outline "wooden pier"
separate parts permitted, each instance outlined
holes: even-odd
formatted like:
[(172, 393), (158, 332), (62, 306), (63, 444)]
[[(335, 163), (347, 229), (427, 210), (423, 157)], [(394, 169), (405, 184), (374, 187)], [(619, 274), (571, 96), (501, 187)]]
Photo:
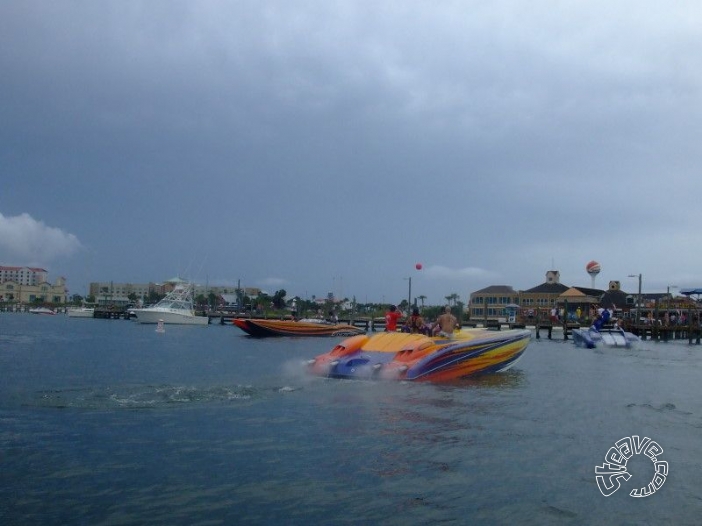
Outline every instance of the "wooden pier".
[[(642, 341), (649, 340), (660, 342), (687, 340), (689, 344), (700, 345), (702, 340), (702, 328), (698, 325), (658, 325), (640, 324), (635, 326), (633, 325), (625, 325), (623, 329), (640, 337)], [(562, 332), (564, 340), (568, 340), (574, 329), (582, 328), (581, 324), (577, 323), (562, 323), (554, 324), (549, 321), (542, 321), (535, 325), (535, 338), (540, 339), (542, 330), (547, 331), (547, 338), (552, 340), (554, 328)]]
[(688, 340), (688, 344), (693, 344), (700, 345), (702, 338), (702, 327), (693, 324), (687, 325), (669, 325), (647, 324), (639, 324), (641, 325), (627, 327), (624, 329), (637, 335), (643, 340), (651, 340), (663, 342), (678, 340)]
[(557, 328), (562, 331), (563, 337), (564, 340), (568, 340), (569, 335), (572, 334), (572, 330), (581, 328), (580, 324), (576, 323), (554, 324), (549, 321), (539, 321), (535, 326), (535, 339), (541, 339), (541, 330), (546, 330), (548, 339), (553, 339), (553, 329)]

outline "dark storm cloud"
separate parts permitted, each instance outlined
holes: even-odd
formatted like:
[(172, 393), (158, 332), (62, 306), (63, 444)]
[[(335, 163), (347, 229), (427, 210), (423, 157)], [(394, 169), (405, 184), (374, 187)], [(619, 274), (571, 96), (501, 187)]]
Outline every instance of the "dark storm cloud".
[[(427, 267), (421, 278), (436, 300), (455, 290), (462, 294), (496, 282), (524, 288), (540, 282), (553, 263), (569, 284), (588, 284), (583, 265), (593, 257), (603, 263), (602, 279), (621, 279), (630, 272), (643, 272), (658, 283), (697, 278), (689, 268), (662, 269), (666, 253), (686, 251), (686, 261), (695, 261), (697, 208), (680, 205), (701, 189), (696, 173), (700, 158), (695, 139), (700, 130), (700, 9), (686, 4), (579, 2), (441, 2), (434, 2), (78, 2), (6, 2), (0, 9), (0, 44), (3, 177), (14, 198), (0, 197), (0, 211), (9, 218), (26, 212), (74, 234), (100, 255), (103, 279), (150, 281), (174, 274), (178, 263), (201, 259), (209, 277), (286, 285), (286, 290), (322, 293), (343, 274), (346, 289), (376, 297), (402, 295), (403, 279), (420, 259)], [(120, 216), (119, 227), (103, 218), (105, 208)], [(75, 207), (97, 220), (76, 221)], [(52, 196), (61, 191), (69, 196), (59, 204)], [(146, 252), (138, 261), (123, 254)]]

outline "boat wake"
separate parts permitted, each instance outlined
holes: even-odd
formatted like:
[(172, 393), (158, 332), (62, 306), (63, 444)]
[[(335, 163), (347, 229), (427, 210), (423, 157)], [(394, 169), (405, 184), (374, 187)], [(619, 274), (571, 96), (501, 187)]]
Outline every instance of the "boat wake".
[(301, 388), (291, 386), (259, 387), (238, 385), (234, 386), (217, 386), (204, 388), (191, 386), (153, 385), (123, 386), (104, 389), (93, 389), (89, 388), (77, 389), (40, 391), (30, 400), (23, 400), (20, 405), (47, 408), (68, 408), (94, 410), (127, 409), (133, 410), (150, 409), (161, 409), (185, 406), (216, 404), (244, 403), (297, 391)]

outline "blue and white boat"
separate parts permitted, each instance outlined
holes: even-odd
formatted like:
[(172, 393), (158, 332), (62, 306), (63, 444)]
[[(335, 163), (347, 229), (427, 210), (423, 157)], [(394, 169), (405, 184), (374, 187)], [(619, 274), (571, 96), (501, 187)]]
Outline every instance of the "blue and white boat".
[(597, 329), (593, 325), (592, 327), (572, 330), (571, 334), (575, 345), (579, 347), (592, 348), (602, 348), (606, 347), (617, 348), (629, 348), (635, 345), (640, 341), (639, 337), (618, 327)]

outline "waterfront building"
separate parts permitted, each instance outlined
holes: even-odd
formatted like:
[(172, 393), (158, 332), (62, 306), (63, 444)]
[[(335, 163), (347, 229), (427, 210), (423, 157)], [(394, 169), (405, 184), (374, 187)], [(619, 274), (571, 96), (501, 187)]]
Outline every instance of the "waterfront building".
[(11, 282), (17, 285), (28, 286), (36, 286), (48, 282), (48, 273), (45, 269), (33, 267), (5, 266), (0, 266), (0, 284), (7, 282)]
[(532, 316), (540, 310), (543, 312), (556, 306), (560, 296), (567, 291), (569, 287), (560, 283), (560, 272), (556, 270), (550, 270), (546, 272), (546, 281), (539, 285), (524, 291), (520, 291), (518, 304), (524, 309), (532, 312)]
[(46, 281), (47, 272), (42, 269), (35, 275), (41, 277), (44, 281), (36, 281), (20, 273), (17, 281), (10, 279), (4, 279), (0, 284), (0, 302), (5, 303), (34, 304), (38, 303), (43, 304), (65, 304), (67, 301), (67, 296), (68, 292), (66, 287), (65, 278), (61, 277), (57, 278), (56, 283), (52, 284)]
[[(564, 315), (568, 321), (576, 321), (590, 317), (591, 306), (600, 304), (605, 293), (604, 290), (580, 287), (570, 287), (559, 296), (556, 303), (559, 309), (560, 320)], [(619, 298), (616, 303), (620, 303)], [(613, 295), (610, 299), (614, 299)]]
[[(199, 285), (195, 285), (195, 296), (203, 295), (204, 297), (208, 297), (210, 293), (220, 296), (232, 294), (237, 295), (237, 287), (228, 286), (206, 285), (207, 286)], [(256, 298), (262, 294), (261, 288), (251, 287), (241, 287), (241, 292), (242, 296), (247, 296), (250, 298)]]
[(546, 281), (527, 290), (516, 291), (509, 285), (495, 285), (470, 293), (469, 318), (476, 320), (504, 320), (508, 315), (507, 305), (520, 305), (519, 314), (522, 319), (532, 322), (538, 318), (549, 319), (552, 309), (556, 308), (561, 320), (564, 315), (569, 319), (575, 319), (579, 307), (582, 318), (587, 316), (592, 305), (605, 305), (626, 312), (634, 305), (634, 296), (620, 290), (620, 281), (610, 281), (608, 290), (579, 287), (571, 287), (560, 283), (560, 271), (550, 269), (546, 274)]
[(471, 293), (468, 307), (469, 311), (469, 318), (477, 320), (484, 319), (497, 319), (505, 317), (507, 306), (513, 304), (519, 304), (519, 293), (510, 286), (504, 285), (493, 285)]
[(154, 283), (142, 284), (125, 283), (103, 282), (90, 282), (88, 295), (93, 297), (100, 304), (127, 305), (130, 301), (129, 297), (135, 297), (138, 299), (148, 298), (151, 291), (155, 291), (157, 287)]
[[(187, 282), (178, 277), (165, 280), (161, 283), (122, 283), (112, 282), (90, 282), (89, 287), (89, 294), (100, 304), (126, 305), (135, 301), (147, 301), (152, 294), (162, 296), (173, 290), (177, 285)], [(198, 285), (194, 286), (194, 297), (203, 296), (207, 299), (211, 293), (218, 297), (226, 294), (236, 294), (238, 287), (226, 286)], [(261, 290), (253, 287), (241, 287), (241, 293), (251, 298), (257, 297), (261, 294)]]

